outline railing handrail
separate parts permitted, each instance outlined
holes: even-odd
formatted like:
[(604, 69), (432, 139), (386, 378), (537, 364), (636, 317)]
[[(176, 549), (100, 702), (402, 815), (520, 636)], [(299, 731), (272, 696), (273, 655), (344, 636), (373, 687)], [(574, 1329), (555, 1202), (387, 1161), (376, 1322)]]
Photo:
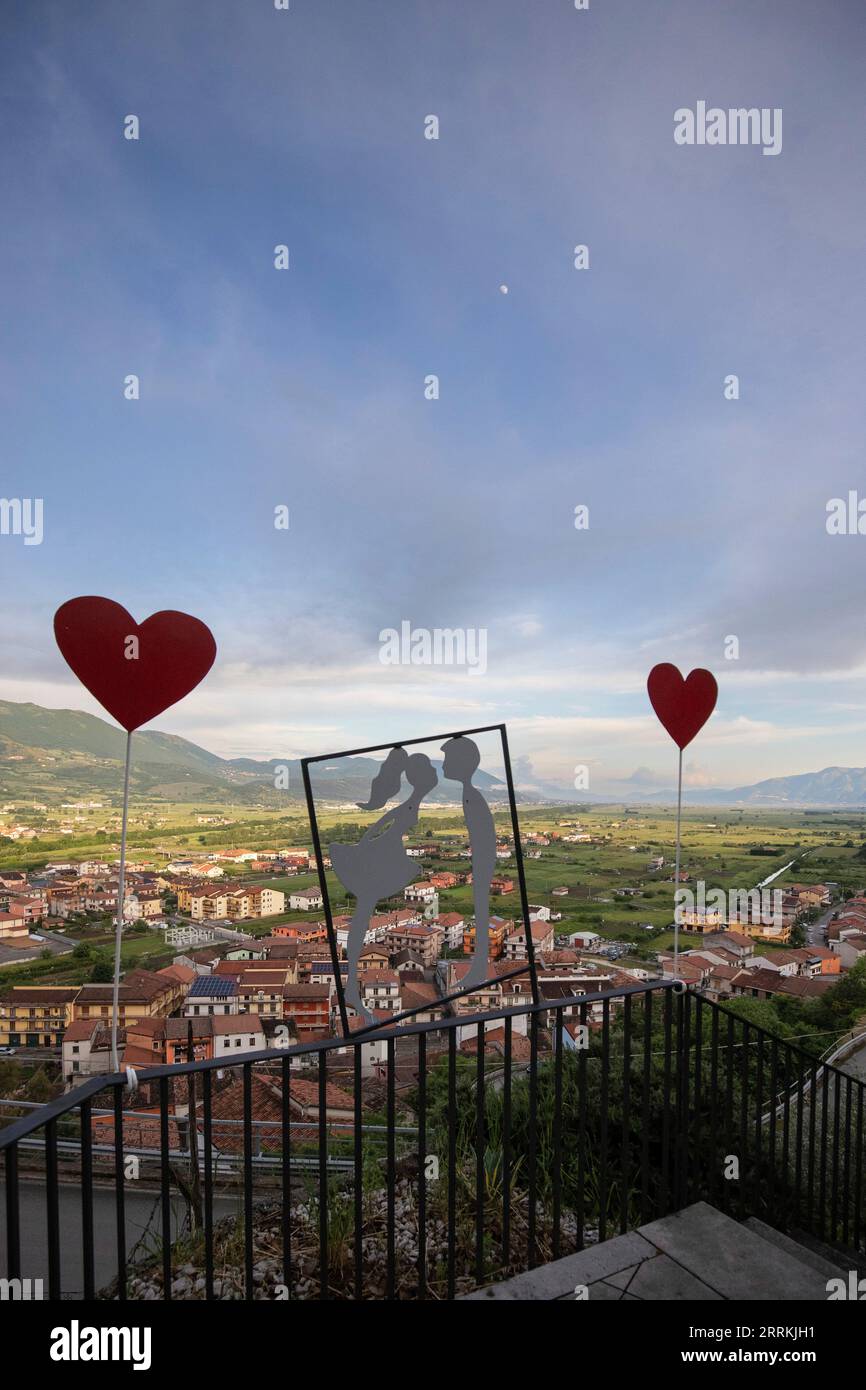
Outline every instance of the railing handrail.
[(748, 1027), (750, 1032), (799, 1056), (810, 1069), (820, 1070), (824, 1074), (837, 1075), (844, 1080), (853, 1082), (857, 1086), (866, 1088), (866, 1082), (843, 1072), (838, 1068), (809, 1053), (789, 1040), (772, 1033), (750, 1020), (732, 1012), (724, 1003), (704, 998), (699, 993), (695, 996), (701, 999), (702, 1006), (708, 1006), (729, 1017), (735, 1018), (740, 1024)]
[[(508, 1007), (396, 1025), (392, 1016), (355, 1034), (227, 1057), (149, 1066), (139, 1076), (159, 1093), (153, 1129), (128, 1135), (124, 1105), (135, 1101), (134, 1073), (99, 1074), (0, 1131), (5, 1170), (7, 1272), (18, 1279), (33, 1242), (33, 1213), (21, 1203), (20, 1182), (44, 1173), (49, 1298), (63, 1298), (65, 1266), (60, 1196), (60, 1159), (79, 1154), (85, 1299), (115, 1287), (119, 1298), (142, 1292), (134, 1277), (161, 1280), (163, 1299), (183, 1296), (174, 1279), (180, 1248), (173, 1227), (173, 1188), (186, 1198), (190, 1227), (202, 1225), (205, 1298), (224, 1296), (213, 1275), (231, 1265), (231, 1285), (256, 1298), (257, 1185), (268, 1164), (267, 1193), (281, 1191), (282, 1267), (289, 1296), (317, 1227), (319, 1298), (332, 1295), (332, 1198), (354, 1225), (353, 1248), (339, 1246), (336, 1288), (365, 1297), (365, 1232), (380, 1244), (386, 1296), (394, 1299), (406, 1268), (417, 1263), (418, 1296), (456, 1297), (466, 1276), (477, 1286), (515, 1266), (530, 1268), (595, 1234), (598, 1242), (650, 1220), (702, 1200), (788, 1228), (796, 1221), (818, 1237), (859, 1251), (864, 1229), (861, 1172), (866, 1084), (832, 1066), (677, 979), (623, 977), (589, 993), (571, 992), (592, 981), (559, 981), (548, 1000), (520, 998)], [(127, 1161), (135, 1138), (159, 1168), (159, 1198), (147, 1222), (161, 1228), (161, 1251), (141, 1260), (126, 1219)], [(105, 1285), (105, 1256), (95, 1239), (95, 1180), (113, 1151), (117, 1284)], [(386, 1051), (385, 1094), (366, 1095), (375, 1112), (385, 1104), (386, 1151), (364, 1144), (364, 1046), (369, 1041)], [(293, 1143), (292, 1062), (316, 1078), (318, 1097), (308, 1111), (310, 1142)], [(340, 1100), (339, 1120), (355, 1116), (344, 1145), (329, 1116), (328, 1054), (340, 1054), (337, 1071), (354, 1073), (352, 1095)], [(213, 1205), (219, 1173), (229, 1172), (243, 1200), (243, 1224), (220, 1225)], [(213, 1071), (233, 1079), (231, 1113), (244, 1103), (230, 1142), (218, 1137)], [(418, 1129), (398, 1144), (397, 1043), (400, 1039)], [(719, 1155), (740, 1150), (750, 1161), (751, 1179), (732, 1198), (720, 1181)], [(778, 1082), (794, 1073), (800, 1100), (766, 1136), (760, 1111), (778, 1100)], [(266, 1108), (281, 1139), (273, 1154), (254, 1116), (256, 1066), (275, 1098)], [(417, 1209), (417, 1253), (398, 1240), (398, 1198), (403, 1181)], [(301, 1238), (293, 1228), (293, 1167), (315, 1174), (300, 1222)], [(489, 1033), (504, 1038), (505, 1081), (501, 1096), (488, 1050)], [(431, 1149), (445, 1164), (447, 1184), (427, 1198)], [(94, 1108), (113, 1103), (113, 1134), (93, 1129)], [(456, 1198), (474, 1169), (474, 1200), (464, 1212)], [(365, 1173), (374, 1172), (375, 1206), (367, 1211)], [(815, 1097), (818, 1078), (822, 1106), (802, 1104), (806, 1085)], [(487, 1181), (491, 1151), (502, 1193)], [(224, 1243), (243, 1231), (243, 1256)], [(315, 1281), (295, 1286), (298, 1297), (315, 1294)], [(193, 1077), (202, 1072), (201, 1109)], [(189, 1180), (171, 1161), (189, 1162)], [(458, 1055), (461, 1037), (474, 1056)], [(529, 1055), (528, 1078), (519, 1063)]]
[[(396, 1040), (400, 1038), (493, 1022), (516, 1016), (531, 1015), (578, 1005), (589, 1005), (609, 999), (647, 993), (658, 989), (669, 990), (681, 982), (659, 979), (608, 990), (519, 1005), (470, 1015), (457, 1015), (412, 1024), (398, 1028), (384, 1024), (374, 1032), (283, 1047), (274, 1047), (229, 1058), (210, 1058), (174, 1064), (161, 1064), (135, 1072), (139, 1083), (167, 1077), (179, 1076), (326, 1053), (365, 1045), (378, 1040)], [(48, 1122), (59, 1119), (102, 1090), (129, 1084), (125, 1071), (99, 1074), (0, 1131), (0, 1152)]]
[[(468, 1015), (453, 1015), (400, 1027), (384, 1024), (374, 1031), (283, 1047), (274, 1047), (229, 1058), (211, 1058), (172, 1064), (160, 1064), (135, 1072), (138, 1082), (260, 1064), (360, 1047), (375, 1041), (395, 1041), (400, 1038), (492, 1023), (518, 1016), (529, 1016), (659, 991), (689, 992), (679, 979), (659, 977), (611, 989), (525, 1003), (496, 1010)], [(49, 1122), (59, 1120), (90, 1098), (108, 1088), (129, 1085), (126, 1072), (99, 1074), (0, 1131), (0, 1153)], [(834, 1074), (866, 1091), (866, 1083), (811, 1055), (801, 1048), (733, 1012), (719, 1001), (707, 999), (697, 991), (693, 994), (702, 1007), (714, 1009), (748, 1027), (752, 1035), (761, 1037), (799, 1056), (808, 1068), (821, 1071), (823, 1077)]]

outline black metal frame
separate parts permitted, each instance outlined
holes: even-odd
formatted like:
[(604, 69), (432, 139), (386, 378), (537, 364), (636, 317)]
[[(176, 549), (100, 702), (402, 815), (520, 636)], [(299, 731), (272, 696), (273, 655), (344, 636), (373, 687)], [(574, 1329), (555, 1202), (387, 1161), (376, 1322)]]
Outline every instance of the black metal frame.
[[(517, 975), (529, 973), (533, 1003), (537, 1005), (540, 999), (525, 877), (525, 873), (506, 725), (500, 723), (440, 734), (429, 735), (303, 758), (301, 768), (324, 911), (344, 1039), (365, 1036), (381, 1027), (380, 1023), (373, 1023), (351, 1032), (346, 1007), (340, 963), (340, 954), (335, 932), (309, 769), (311, 764), (351, 757), (490, 732), (500, 733), (509, 802), (527, 954), (527, 964), (507, 973), (488, 977), (482, 985), (456, 991), (437, 1002), (446, 1003), (467, 994), (476, 993), (487, 985)], [(396, 1014), (392, 1023), (409, 1019), (429, 1006), (423, 1005)]]

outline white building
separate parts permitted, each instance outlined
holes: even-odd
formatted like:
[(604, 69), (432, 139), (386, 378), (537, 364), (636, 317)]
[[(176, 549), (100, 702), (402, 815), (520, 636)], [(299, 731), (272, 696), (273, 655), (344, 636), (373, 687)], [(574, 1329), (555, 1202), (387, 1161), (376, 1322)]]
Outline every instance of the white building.
[(458, 950), (462, 947), (465, 923), (464, 917), (457, 913), (445, 913), (435, 918), (435, 924), (441, 927), (444, 933), (443, 945), (446, 950)]
[(404, 891), (404, 899), (408, 902), (412, 902), (425, 904), (430, 902), (438, 896), (435, 885), (426, 881), (410, 884)]
[(312, 889), (297, 890), (289, 895), (289, 906), (291, 911), (302, 911), (319, 910), (323, 908), (323, 898), (320, 889)]
[(590, 949), (599, 943), (602, 939), (599, 934), (589, 931), (577, 931), (566, 937), (569, 946)]
[(198, 975), (191, 985), (183, 1007), (183, 1018), (212, 1017), (222, 1015), (238, 1014), (239, 1006), (237, 980), (233, 977), (211, 974), (209, 975)]
[(400, 992), (400, 981), (398, 973), (392, 970), (366, 970), (359, 976), (363, 1002), (366, 1008), (374, 1011), (379, 1010), (399, 1011), (401, 999)]

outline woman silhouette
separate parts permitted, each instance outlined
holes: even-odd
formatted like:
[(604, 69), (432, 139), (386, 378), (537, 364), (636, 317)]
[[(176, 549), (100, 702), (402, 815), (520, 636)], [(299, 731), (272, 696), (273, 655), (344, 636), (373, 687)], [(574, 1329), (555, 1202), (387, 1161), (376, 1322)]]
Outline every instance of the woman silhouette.
[(402, 890), (417, 876), (419, 865), (406, 854), (402, 837), (416, 825), (421, 801), (439, 781), (429, 758), (422, 754), (408, 755), (403, 747), (396, 747), (389, 754), (373, 781), (369, 802), (357, 804), (364, 810), (379, 809), (399, 791), (403, 772), (412, 788), (411, 796), (376, 821), (356, 844), (334, 843), (328, 847), (333, 869), (343, 886), (356, 897), (356, 906), (350, 922), (348, 945), (348, 971), (345, 990), (346, 1003), (369, 1022), (375, 1021), (373, 1015), (361, 1005), (357, 968), (372, 913), (379, 901)]

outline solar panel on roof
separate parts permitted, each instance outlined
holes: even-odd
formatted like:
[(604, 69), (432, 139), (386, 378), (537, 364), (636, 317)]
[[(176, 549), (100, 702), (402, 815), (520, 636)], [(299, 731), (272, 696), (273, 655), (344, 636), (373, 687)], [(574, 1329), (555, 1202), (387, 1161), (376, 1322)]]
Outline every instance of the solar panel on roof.
[(189, 992), (190, 996), (205, 996), (214, 997), (229, 996), (235, 993), (235, 982), (231, 977), (213, 976), (199, 976), (193, 981)]

